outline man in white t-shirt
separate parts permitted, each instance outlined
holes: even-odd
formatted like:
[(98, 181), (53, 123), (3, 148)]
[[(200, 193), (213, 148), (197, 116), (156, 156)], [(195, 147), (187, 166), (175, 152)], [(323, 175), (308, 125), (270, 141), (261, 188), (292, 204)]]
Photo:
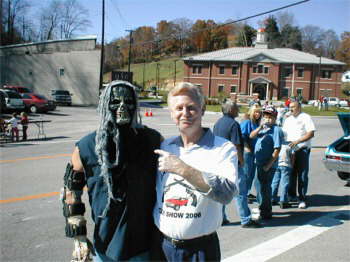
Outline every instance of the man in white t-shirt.
[(298, 207), (302, 209), (306, 208), (306, 197), (308, 185), (309, 159), (311, 147), (311, 140), (314, 136), (315, 126), (311, 118), (307, 113), (301, 112), (301, 104), (297, 101), (293, 101), (289, 107), (291, 112), (290, 116), (286, 118), (282, 128), (286, 136), (286, 141), (288, 141), (290, 147), (294, 149), (295, 153), (295, 162), (293, 168), (292, 174), (290, 180), (289, 192), (289, 196), (291, 199), (296, 198), (296, 188), (298, 182), (298, 191), (299, 203)]
[(202, 127), (202, 119), (205, 109), (204, 97), (200, 88), (190, 83), (180, 83), (171, 90), (168, 97), (168, 104), (172, 119), (178, 127), (180, 135), (165, 140), (161, 145), (161, 150), (154, 150), (159, 156), (159, 169), (157, 175), (156, 185), (157, 199), (153, 214), (155, 224), (159, 230), (153, 242), (155, 246), (152, 259), (156, 261), (220, 261), (221, 256), (219, 242), (216, 231), (221, 225), (223, 204), (228, 204), (237, 193), (237, 185), (238, 163), (237, 152), (232, 143), (223, 138), (214, 136), (210, 129)]

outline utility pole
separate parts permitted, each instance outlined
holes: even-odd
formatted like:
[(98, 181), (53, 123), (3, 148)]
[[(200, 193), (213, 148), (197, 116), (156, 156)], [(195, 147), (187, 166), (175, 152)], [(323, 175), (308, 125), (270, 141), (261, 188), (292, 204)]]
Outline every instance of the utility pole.
[(159, 83), (159, 68), (160, 64), (158, 63), (155, 65), (157, 66), (156, 69), (156, 84), (157, 82), (156, 91), (156, 98), (158, 98)]
[(175, 59), (177, 60), (174, 60), (174, 88), (176, 84), (176, 62), (179, 60)]
[(146, 60), (144, 56), (143, 67), (143, 90), (145, 90), (145, 66)]
[(128, 61), (128, 74), (130, 77), (130, 72), (131, 56), (131, 52), (132, 40), (132, 36), (133, 30), (124, 30), (128, 32), (129, 32), (129, 46)]
[(102, 90), (103, 76), (103, 72), (104, 54), (104, 27), (105, 5), (105, 0), (102, 0), (102, 33), (101, 48), (101, 52), (100, 67), (100, 71), (99, 88), (99, 93), (100, 95)]

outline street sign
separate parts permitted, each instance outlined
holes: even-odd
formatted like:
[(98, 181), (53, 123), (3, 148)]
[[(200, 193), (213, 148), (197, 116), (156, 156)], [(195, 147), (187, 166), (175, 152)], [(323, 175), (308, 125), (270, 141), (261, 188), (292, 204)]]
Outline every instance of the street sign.
[(130, 72), (130, 73), (126, 71), (112, 71), (112, 81), (115, 80), (122, 80), (127, 81), (131, 83), (132, 83), (133, 79), (133, 72)]

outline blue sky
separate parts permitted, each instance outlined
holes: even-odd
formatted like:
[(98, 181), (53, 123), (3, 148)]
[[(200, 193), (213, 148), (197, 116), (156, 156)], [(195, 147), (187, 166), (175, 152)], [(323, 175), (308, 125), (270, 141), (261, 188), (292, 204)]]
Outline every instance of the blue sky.
[[(237, 19), (242, 18), (297, 2), (300, 0), (105, 0), (106, 9), (105, 32), (105, 38), (108, 43), (113, 39), (127, 34), (126, 29), (135, 29), (140, 26), (151, 26), (155, 27), (160, 20), (165, 20), (170, 21), (177, 18), (187, 18), (193, 21), (200, 19), (212, 19), (216, 22), (223, 22), (229, 19)], [(332, 29), (339, 35), (344, 31), (350, 31), (350, 0), (309, 0), (311, 1), (287, 9), (289, 12), (294, 14), (296, 25), (301, 27), (309, 24), (318, 26), (324, 29)], [(89, 11), (92, 27), (82, 34), (95, 34), (101, 40), (101, 24), (102, 0), (79, 0)], [(247, 20), (247, 23), (253, 27), (258, 28), (257, 20), (262, 20), (265, 16)], [(46, 2), (48, 0), (42, 0), (38, 3)]]

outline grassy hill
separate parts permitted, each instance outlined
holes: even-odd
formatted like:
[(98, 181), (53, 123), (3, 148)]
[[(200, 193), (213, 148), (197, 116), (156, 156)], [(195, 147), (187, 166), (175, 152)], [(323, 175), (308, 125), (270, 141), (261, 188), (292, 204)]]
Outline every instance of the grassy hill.
[[(152, 86), (157, 85), (157, 64), (159, 64), (159, 84), (160, 88), (164, 88), (167, 84), (167, 83), (172, 84), (174, 83), (175, 71), (175, 60), (176, 62), (176, 81), (183, 81), (183, 60), (179, 57), (171, 57), (155, 62), (131, 64), (130, 68), (134, 75), (133, 80), (140, 86), (144, 86), (145, 90), (147, 90)], [(122, 71), (127, 71), (127, 66), (122, 69)]]

